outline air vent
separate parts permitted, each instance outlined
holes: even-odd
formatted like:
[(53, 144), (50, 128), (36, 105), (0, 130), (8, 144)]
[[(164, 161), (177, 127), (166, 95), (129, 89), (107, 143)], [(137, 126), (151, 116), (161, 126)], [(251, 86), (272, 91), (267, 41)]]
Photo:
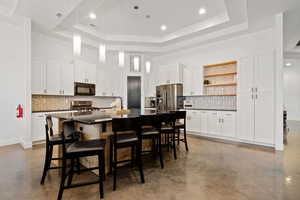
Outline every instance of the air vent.
[(299, 40), (296, 46), (299, 47), (300, 47), (300, 42)]

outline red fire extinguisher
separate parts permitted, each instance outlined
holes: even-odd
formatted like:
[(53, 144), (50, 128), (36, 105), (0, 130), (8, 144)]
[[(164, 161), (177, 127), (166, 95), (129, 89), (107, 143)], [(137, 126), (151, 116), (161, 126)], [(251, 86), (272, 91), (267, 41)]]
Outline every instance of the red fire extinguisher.
[(17, 109), (16, 117), (19, 118), (23, 118), (23, 109), (20, 103), (19, 106), (18, 104), (16, 111)]

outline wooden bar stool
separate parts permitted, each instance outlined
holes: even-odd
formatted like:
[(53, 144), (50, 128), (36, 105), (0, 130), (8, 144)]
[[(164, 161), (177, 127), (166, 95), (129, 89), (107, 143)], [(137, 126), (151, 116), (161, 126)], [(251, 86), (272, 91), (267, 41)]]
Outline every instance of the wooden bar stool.
[[(185, 143), (185, 147), (187, 152), (188, 150), (187, 138), (186, 133), (186, 111), (176, 111), (175, 112), (174, 111), (176, 120), (175, 124), (175, 128), (177, 133), (176, 141), (178, 142), (178, 146), (180, 141)], [(180, 131), (183, 130), (184, 138), (181, 139), (180, 136)]]
[[(161, 126), (161, 134), (164, 134), (165, 136), (165, 142), (169, 151), (170, 146), (172, 146), (175, 161), (177, 158), (176, 150), (175, 137), (176, 130), (175, 127), (175, 121), (176, 123), (175, 113), (165, 113), (160, 115), (160, 120), (162, 125)], [(172, 143), (172, 144), (170, 143), (171, 141)]]
[[(61, 180), (60, 187), (57, 200), (61, 200), (62, 198), (64, 189), (67, 189), (95, 184), (99, 184), (100, 198), (101, 199), (105, 198), (104, 197), (103, 184), (103, 180), (105, 176), (105, 159), (104, 155), (105, 143), (107, 141), (99, 139), (82, 141), (77, 141), (67, 146), (65, 140), (64, 132), (61, 133), (63, 140), (62, 144), (63, 148), (62, 167)], [(80, 183), (72, 184), (73, 175), (75, 171), (74, 168), (75, 160), (84, 157), (88, 157), (91, 156), (98, 156), (98, 167), (88, 168), (82, 169), (81, 172), (96, 170), (99, 169), (99, 179), (95, 181), (85, 182)], [(71, 162), (71, 166), (69, 171), (67, 171), (67, 162), (69, 159)], [(66, 128), (66, 124), (64, 124), (64, 131)], [(64, 183), (68, 177), (67, 184)]]
[[(141, 119), (140, 123), (141, 127), (141, 136), (142, 140), (147, 140), (151, 139), (153, 144), (152, 148), (152, 152), (155, 154), (156, 154), (157, 146), (158, 146), (159, 155), (160, 159), (161, 168), (165, 168), (164, 167), (162, 152), (161, 133), (161, 124), (160, 122), (161, 120), (159, 115), (144, 115), (140, 117), (142, 118)], [(150, 152), (148, 151), (141, 151), (144, 152)]]
[[(45, 127), (46, 133), (46, 151), (44, 167), (43, 173), (40, 184), (42, 184), (43, 186), (48, 170), (56, 169), (60, 169), (62, 167), (59, 167), (61, 166), (51, 167), (51, 161), (54, 160), (62, 160), (62, 157), (53, 158), (53, 150), (54, 146), (58, 145), (62, 145), (63, 141), (61, 135), (54, 135), (53, 130), (53, 124), (51, 116), (47, 116), (46, 119), (46, 123)], [(69, 127), (65, 134), (66, 135), (65, 142), (66, 143), (71, 143), (79, 140), (80, 136), (80, 133), (75, 131), (75, 128), (73, 122), (68, 122), (70, 126)], [(77, 160), (77, 165), (78, 171), (80, 167), (79, 160)]]
[[(123, 163), (129, 163), (135, 161), (134, 156), (134, 150), (136, 150), (136, 160), (139, 168), (141, 181), (143, 183), (145, 182), (144, 179), (143, 169), (141, 155), (141, 144), (140, 127), (139, 129), (140, 121), (140, 117), (133, 117), (131, 118), (116, 118), (112, 119), (112, 126), (113, 134), (110, 141), (110, 170), (113, 171), (113, 189), (115, 192), (117, 184), (116, 181), (118, 164)], [(118, 149), (122, 148), (131, 148), (132, 151), (131, 155), (131, 159), (127, 160), (118, 160)]]

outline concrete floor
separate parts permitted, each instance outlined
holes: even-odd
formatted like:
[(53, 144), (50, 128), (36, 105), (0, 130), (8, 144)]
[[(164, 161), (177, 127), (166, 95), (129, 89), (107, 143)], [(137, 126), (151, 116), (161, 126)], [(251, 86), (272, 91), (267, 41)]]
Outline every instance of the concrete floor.
[[(112, 177), (107, 177), (105, 183), (105, 200), (177, 200), (181, 199), (196, 200), (300, 200), (300, 134), (295, 130), (291, 130), (285, 152), (275, 152), (271, 150), (233, 144), (227, 144), (195, 137), (188, 137), (190, 151), (186, 154), (183, 143), (180, 145), (178, 159), (174, 160), (171, 153), (165, 152), (165, 169), (160, 169), (159, 162), (148, 162), (144, 163), (145, 184), (140, 184), (138, 171), (130, 169), (122, 169), (119, 174), (117, 191), (112, 192)], [(0, 148), (0, 200), (20, 199), (33, 200), (56, 199), (59, 186), (59, 174), (57, 170), (51, 171), (47, 178), (44, 187), (39, 184), (42, 173), (44, 156), (44, 148), (40, 146), (24, 151), (18, 145)], [(99, 199), (98, 186), (94, 185), (73, 189), (65, 190), (63, 199), (86, 199)], [(75, 181), (95, 179), (94, 174), (86, 173), (80, 176), (75, 176)]]

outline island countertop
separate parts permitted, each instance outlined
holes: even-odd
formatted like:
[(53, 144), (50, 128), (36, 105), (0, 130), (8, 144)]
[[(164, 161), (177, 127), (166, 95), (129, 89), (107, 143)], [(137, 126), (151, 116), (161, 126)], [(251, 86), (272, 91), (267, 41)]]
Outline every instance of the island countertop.
[(69, 120), (85, 124), (90, 124), (90, 125), (94, 124), (98, 124), (112, 121), (113, 118), (128, 118), (139, 117), (139, 115), (137, 114), (113, 114), (107, 113), (100, 111), (92, 111), (88, 112), (81, 112), (67, 113), (51, 114), (47, 115), (50, 116), (54, 118), (57, 118), (61, 120)]

